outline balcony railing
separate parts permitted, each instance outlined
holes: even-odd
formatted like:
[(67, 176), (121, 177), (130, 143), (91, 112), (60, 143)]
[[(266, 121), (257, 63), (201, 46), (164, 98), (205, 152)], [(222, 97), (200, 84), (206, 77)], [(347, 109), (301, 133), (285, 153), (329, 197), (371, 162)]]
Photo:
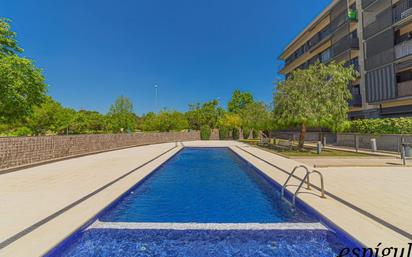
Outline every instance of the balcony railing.
[(397, 84), (398, 90), (398, 97), (403, 97), (412, 96), (412, 80), (407, 81), (403, 82)]
[(332, 32), (336, 31), (339, 27), (346, 23), (349, 19), (347, 11), (343, 11), (342, 13), (337, 16), (337, 17), (332, 20), (331, 21), (330, 28), (331, 32)]
[(408, 41), (401, 42), (401, 43), (395, 46), (395, 58), (398, 59), (412, 54), (412, 40), (408, 40)]
[(395, 49), (391, 48), (380, 52), (380, 53), (370, 57), (367, 57), (365, 61), (365, 68), (366, 70), (370, 70), (383, 65), (390, 63), (394, 60), (394, 50)]
[(345, 37), (341, 39), (332, 46), (332, 53), (333, 57), (334, 57), (345, 51), (349, 49), (358, 49), (359, 47), (359, 39), (357, 38), (350, 38), (349, 36), (345, 36)]
[(412, 15), (412, 0), (401, 0), (398, 5), (394, 8), (393, 9), (393, 23), (399, 22), (400, 21)]
[(362, 0), (362, 8), (365, 8), (377, 0)]
[(368, 25), (364, 28), (364, 33), (365, 39), (366, 39), (379, 32), (391, 26), (392, 26), (392, 7), (389, 7), (380, 13), (376, 15), (376, 20)]

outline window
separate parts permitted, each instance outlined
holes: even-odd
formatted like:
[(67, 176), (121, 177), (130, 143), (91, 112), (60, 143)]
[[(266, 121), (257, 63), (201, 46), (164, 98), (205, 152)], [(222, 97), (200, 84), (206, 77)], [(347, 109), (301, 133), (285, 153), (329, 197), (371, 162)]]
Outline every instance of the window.
[(360, 86), (359, 85), (356, 85), (352, 86), (352, 95), (360, 95)]

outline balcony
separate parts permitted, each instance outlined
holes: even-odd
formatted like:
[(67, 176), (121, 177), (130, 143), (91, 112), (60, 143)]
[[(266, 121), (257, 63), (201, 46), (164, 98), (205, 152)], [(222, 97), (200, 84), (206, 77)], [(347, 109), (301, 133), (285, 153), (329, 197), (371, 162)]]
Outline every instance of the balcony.
[(333, 19), (331, 20), (330, 27), (331, 32), (335, 32), (338, 28), (344, 24), (349, 20), (348, 13), (345, 11), (343, 11), (343, 12)]
[(348, 103), (350, 107), (362, 107), (362, 99), (360, 94), (354, 94), (353, 93), (352, 98), (349, 102), (350, 103)]
[(367, 7), (371, 4), (377, 0), (362, 0), (362, 7), (363, 9)]
[(367, 70), (371, 70), (377, 67), (385, 65), (392, 62), (394, 58), (394, 49), (392, 48), (384, 50), (378, 54), (366, 58), (365, 63), (365, 69)]
[(397, 84), (398, 96), (399, 97), (403, 97), (412, 96), (412, 80), (408, 80), (410, 81), (401, 82)]
[(384, 30), (389, 27), (392, 26), (392, 7), (389, 7), (380, 13), (376, 15), (376, 20), (371, 23), (367, 25), (364, 29), (364, 35), (365, 39), (367, 39), (377, 33)]
[(412, 54), (412, 40), (408, 40), (408, 41), (401, 42), (401, 43), (395, 46), (395, 58), (398, 59)]
[(412, 0), (401, 0), (397, 6), (393, 8), (393, 23), (396, 23), (407, 18), (408, 17), (412, 15)]
[(333, 57), (334, 57), (345, 51), (349, 49), (359, 49), (359, 39), (357, 38), (352, 38), (348, 36), (345, 36), (337, 42), (332, 46), (332, 53)]

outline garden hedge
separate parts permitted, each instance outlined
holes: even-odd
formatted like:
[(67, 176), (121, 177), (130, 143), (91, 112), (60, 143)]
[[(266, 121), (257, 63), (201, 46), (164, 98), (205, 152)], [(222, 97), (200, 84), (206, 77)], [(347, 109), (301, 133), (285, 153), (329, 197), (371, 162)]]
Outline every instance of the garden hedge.
[(352, 132), (368, 134), (412, 134), (412, 118), (385, 118), (383, 119), (367, 119), (350, 121), (349, 127), (345, 132)]

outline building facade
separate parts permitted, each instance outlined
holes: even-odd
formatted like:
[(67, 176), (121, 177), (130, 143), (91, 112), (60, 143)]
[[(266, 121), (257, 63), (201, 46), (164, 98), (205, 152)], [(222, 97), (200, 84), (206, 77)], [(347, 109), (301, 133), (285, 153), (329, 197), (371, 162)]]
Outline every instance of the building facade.
[(286, 63), (279, 72), (287, 77), (294, 69), (303, 69), (317, 61), (327, 63), (331, 61), (342, 62), (346, 65), (352, 65), (360, 74), (360, 78), (349, 85), (353, 97), (349, 104), (350, 108), (350, 119), (356, 119), (361, 118), (412, 117), (412, 0), (335, 0), (290, 43), (279, 57)]

